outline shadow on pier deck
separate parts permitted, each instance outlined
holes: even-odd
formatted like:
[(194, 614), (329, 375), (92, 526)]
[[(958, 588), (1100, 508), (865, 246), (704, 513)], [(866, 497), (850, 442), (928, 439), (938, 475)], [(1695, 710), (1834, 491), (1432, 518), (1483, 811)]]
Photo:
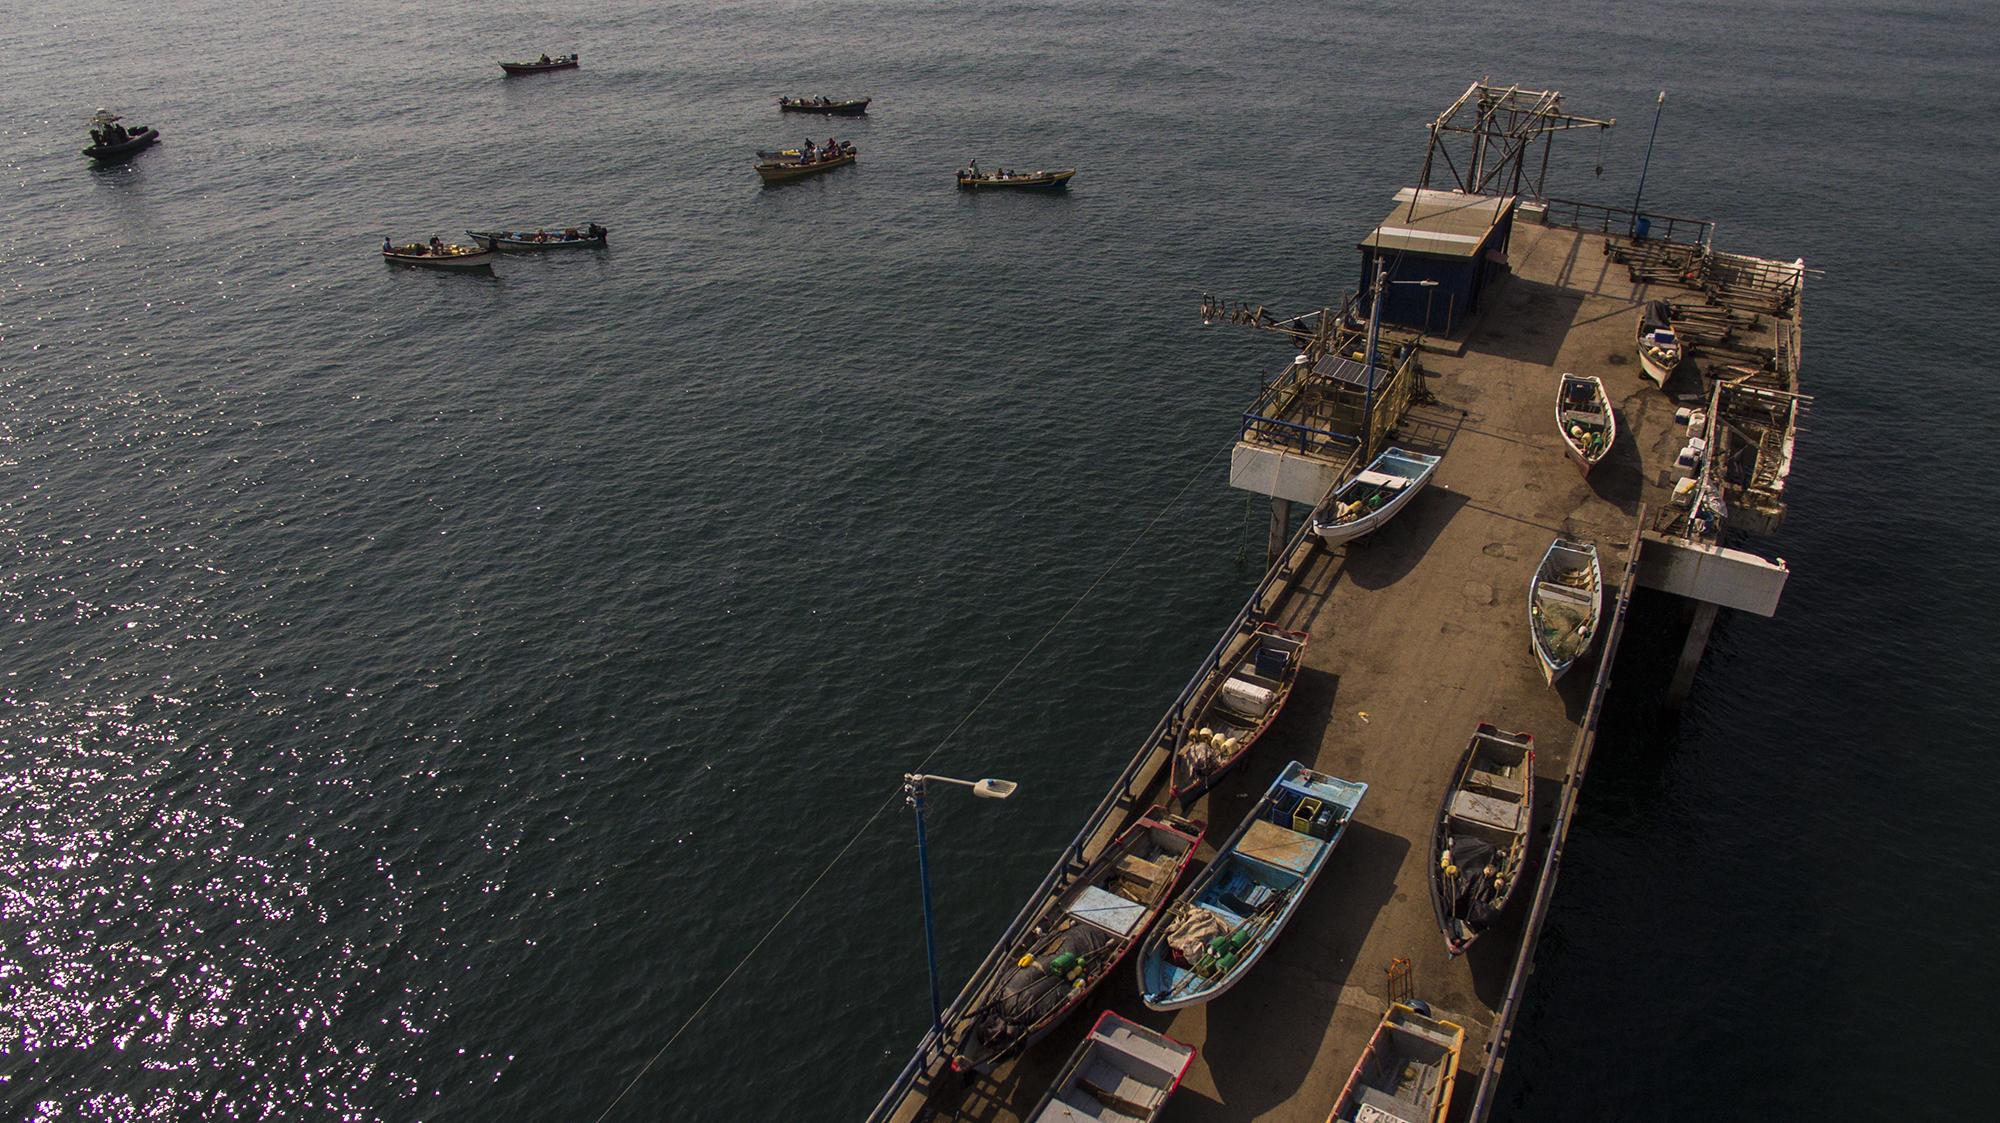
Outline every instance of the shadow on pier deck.
[[(1396, 432), (1397, 443), (1446, 453), (1430, 488), (1375, 537), (1330, 551), (1303, 537), (1246, 609), (1312, 633), (1304, 671), (1288, 708), (1248, 761), (1192, 809), (1222, 839), (1290, 758), (1371, 786), (1353, 827), (1282, 939), (1247, 978), (1216, 1002), (1168, 1014), (1149, 1013), (1138, 1000), (1129, 961), (1078, 1012), (1025, 1055), (990, 1074), (953, 1074), (938, 1053), (920, 1054), (876, 1112), (875, 1119), (1017, 1121), (1034, 1106), (1099, 1010), (1107, 1006), (1201, 1049), (1164, 1119), (1324, 1121), (1386, 1005), (1386, 967), (1399, 956), (1412, 962), (1415, 995), (1469, 1030), (1452, 1116), (1466, 1119), (1491, 1058), (1496, 1019), (1532, 957), (1521, 954), (1540, 911), (1529, 908), (1557, 818), (1573, 807), (1572, 764), (1588, 750), (1615, 626), (1592, 659), (1550, 689), (1529, 650), (1526, 602), (1529, 577), (1555, 535), (1596, 541), (1610, 582), (1630, 590), (1644, 514), (1668, 503), (1685, 430), (1674, 421), (1677, 404), (1701, 404), (1697, 378), (1663, 392), (1645, 380), (1632, 351), (1637, 310), (1656, 293), (1607, 253), (1603, 235), (1520, 223), (1513, 233), (1509, 276), (1453, 353), (1424, 357), (1430, 401), (1413, 407)], [(1428, 899), (1429, 834), (1453, 765), (1479, 721), (1533, 734), (1537, 744), (1535, 878), (1502, 922), (1461, 959), (1448, 956)], [(1601, 376), (1620, 417), (1620, 438), (1588, 482), (1565, 457), (1553, 423), (1557, 376), (1564, 370)], [(1150, 803), (1162, 800), (1165, 744), (1157, 728), (1082, 851), (1089, 856)]]

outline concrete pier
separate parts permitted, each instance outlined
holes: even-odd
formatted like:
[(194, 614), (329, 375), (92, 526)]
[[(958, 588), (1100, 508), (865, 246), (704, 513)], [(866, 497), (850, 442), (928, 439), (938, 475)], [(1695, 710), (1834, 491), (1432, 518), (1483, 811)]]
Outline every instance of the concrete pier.
[[(1711, 400), (1692, 364), (1662, 391), (1643, 377), (1633, 349), (1638, 309), (1673, 286), (1636, 280), (1606, 235), (1522, 222), (1513, 227), (1507, 275), (1490, 289), (1460, 339), (1436, 341), (1422, 360), (1427, 396), (1410, 407), (1392, 434), (1395, 444), (1444, 455), (1430, 487), (1375, 536), (1331, 551), (1299, 537), (1238, 620), (1257, 615), (1310, 633), (1304, 671), (1287, 709), (1247, 762), (1189, 811), (1223, 839), (1289, 759), (1371, 786), (1352, 828), (1279, 943), (1230, 993), (1207, 1005), (1156, 1015), (1139, 1003), (1129, 960), (1044, 1041), (990, 1073), (954, 1073), (930, 1039), (878, 1107), (874, 1119), (1016, 1121), (1034, 1105), (1100, 1009), (1108, 1007), (1201, 1049), (1164, 1119), (1324, 1121), (1385, 1007), (1390, 961), (1411, 962), (1415, 996), (1469, 1030), (1452, 1118), (1484, 1117), (1545, 904), (1580, 783), (1630, 588), (1648, 577), (1685, 595), (1710, 588), (1697, 566), (1715, 566), (1729, 589), (1696, 616), (1704, 640), (1717, 602), (1769, 614), (1783, 583), (1783, 566), (1687, 532), (1683, 453), (1690, 436), (1675, 411)], [(1461, 958), (1448, 955), (1429, 902), (1429, 839), (1453, 766), (1479, 721), (1536, 737), (1534, 880), (1523, 885), (1504, 920)], [(1529, 646), (1527, 589), (1542, 552), (1556, 535), (1598, 544), (1610, 593), (1599, 647), (1554, 688), (1545, 685)], [(1565, 456), (1553, 415), (1559, 373), (1599, 374), (1619, 415), (1619, 435), (1606, 461), (1586, 480)], [(1087, 858), (1163, 793), (1171, 712), (1140, 750), (1073, 858)], [(1682, 671), (1690, 684), (1700, 645), (1692, 642)], [(960, 1003), (981, 990), (975, 976)]]

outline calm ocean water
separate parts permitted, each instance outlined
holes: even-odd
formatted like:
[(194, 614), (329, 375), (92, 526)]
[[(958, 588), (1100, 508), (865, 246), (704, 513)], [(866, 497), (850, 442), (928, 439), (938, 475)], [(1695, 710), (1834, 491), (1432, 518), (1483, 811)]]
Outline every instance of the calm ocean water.
[[(1553, 193), (1629, 205), (1656, 89), (1671, 91), (1645, 197), (1650, 210), (1718, 217), (1724, 249), (1809, 259), (1805, 368), (1816, 405), (1781, 552), (1796, 573), (1779, 618), (1723, 621), (1693, 704), (1676, 722), (1652, 706), (1676, 641), (1671, 611), (1641, 612), (1549, 930), (1505, 1105), (1517, 1120), (1964, 1116), (1981, 1113), (1994, 1072), (1978, 1001), (1998, 981), (1976, 936), (1993, 918), (1980, 686), (1997, 669), (1984, 567), (1996, 549), (1984, 314), (2000, 293), (1985, 259), (1999, 20), (1986, 4), (1735, 3), (1420, 11), (1401, 5), (609, 3), (559, 17), (528, 3), (127, 4), (59, 0), (1, 22), (0, 326), (0, 1106), (20, 1119), (593, 1119), (672, 1037), (614, 1119), (854, 1118), (871, 1104), (928, 1017), (909, 819), (891, 800), (910, 766), (1022, 781), (1004, 809), (940, 799), (932, 814), (944, 975), (962, 980), (1254, 582), (1263, 522), (1217, 460), (1258, 377), (1284, 358), (1271, 340), (1197, 324), (1201, 291), (1313, 308), (1354, 283), (1353, 243), (1421, 164), (1424, 122), (1478, 76), (1563, 88), (1571, 108), (1622, 122), (1558, 150)], [(389, 270), (378, 241), (587, 219), (612, 227), (607, 253), (502, 262), (492, 279)], [(860, 144), (858, 167), (777, 191), (758, 189), (749, 152), (833, 130)], [(960, 198), (949, 172), (965, 159), (1081, 168), (1068, 198)], [(125, 168), (92, 171), (75, 152), (98, 104), (163, 128), (165, 142)], [(776, 94), (872, 94), (866, 121), (780, 118)], [(503, 82), (495, 58), (576, 48), (581, 72)], [(677, 1039), (673, 1034), (810, 883), (812, 893)]]

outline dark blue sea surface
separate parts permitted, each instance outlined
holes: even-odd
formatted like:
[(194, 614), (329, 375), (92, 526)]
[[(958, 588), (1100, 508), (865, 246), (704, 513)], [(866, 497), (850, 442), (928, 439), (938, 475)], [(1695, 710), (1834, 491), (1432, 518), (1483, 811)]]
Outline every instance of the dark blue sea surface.
[[(1256, 381), (1286, 357), (1268, 336), (1198, 325), (1203, 290), (1301, 310), (1337, 301), (1358, 272), (1353, 245), (1421, 166), (1425, 123), (1479, 76), (1565, 90), (1569, 108), (1621, 123), (1558, 143), (1550, 192), (1629, 206), (1658, 89), (1669, 90), (1645, 206), (1719, 219), (1722, 248), (1807, 261), (1805, 377), (1816, 395), (1779, 552), (1795, 572), (1779, 617), (1723, 619), (1692, 705), (1675, 721), (1654, 705), (1678, 639), (1670, 607), (1641, 606), (1513, 1058), (1501, 1114), (1518, 1120), (1979, 1116), (1995, 1075), (1983, 1016), (1996, 885), (1986, 850), (1996, 547), (1990, 188), (2000, 21), (1990, 4), (1397, 5), (766, 3), (543, 5), (54, 0), (0, 22), (0, 673), (0, 1102), (14, 1119), (597, 1119), (616, 1119), (854, 1118), (870, 1106), (928, 1021), (911, 825), (897, 786), (910, 768), (1020, 780), (1009, 804), (937, 799), (931, 817), (943, 975), (956, 988), (1256, 581), (1265, 509), (1227, 486), (1224, 455)], [(503, 260), (489, 278), (386, 268), (378, 242), (596, 219), (612, 228), (608, 250)], [(777, 190), (758, 187), (750, 153), (833, 131), (860, 145), (858, 166)], [(1081, 169), (1066, 197), (959, 195), (950, 172), (964, 160)], [(125, 166), (95, 170), (76, 153), (99, 104), (163, 129), (163, 143)], [(777, 94), (872, 95), (865, 120), (779, 116)], [(578, 49), (581, 71), (504, 81), (496, 59)]]

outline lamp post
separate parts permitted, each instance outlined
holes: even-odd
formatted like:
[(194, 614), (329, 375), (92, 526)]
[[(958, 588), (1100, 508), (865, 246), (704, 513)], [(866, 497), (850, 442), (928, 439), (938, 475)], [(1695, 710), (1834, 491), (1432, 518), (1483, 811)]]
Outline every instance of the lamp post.
[(1632, 237), (1642, 237), (1640, 207), (1641, 200), (1660, 119), (1663, 109), (1666, 91), (1661, 90), (1656, 103), (1656, 113), (1642, 166), (1642, 172), (1635, 195), (1632, 224), (1629, 232)]
[(943, 1032), (935, 948), (933, 910), (926, 846), (924, 797), (927, 783), (938, 782), (971, 788), (975, 796), (1003, 801), (1014, 793), (1018, 786), (1014, 781), (994, 779), (971, 781), (936, 775), (906, 774), (904, 778), (904, 791), (908, 804), (914, 809), (916, 822), (919, 866), (930, 995), (933, 1012), (933, 1032), (941, 1037)]

